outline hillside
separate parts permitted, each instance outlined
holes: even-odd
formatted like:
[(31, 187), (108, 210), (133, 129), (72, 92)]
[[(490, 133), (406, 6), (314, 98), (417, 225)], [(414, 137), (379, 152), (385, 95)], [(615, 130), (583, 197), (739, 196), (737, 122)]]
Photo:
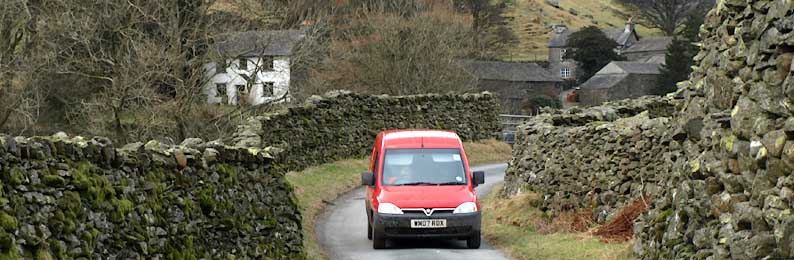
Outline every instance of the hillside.
[[(544, 0), (514, 0), (508, 7), (505, 15), (510, 18), (511, 27), (519, 40), (518, 44), (514, 46), (505, 60), (546, 60), (548, 53), (546, 46), (551, 36), (551, 25), (558, 24), (567, 24), (569, 28), (576, 29), (591, 25), (595, 25), (601, 28), (619, 27), (624, 26), (626, 18), (630, 15), (624, 13), (621, 7), (610, 0), (560, 0), (560, 9), (545, 3)], [(660, 31), (640, 26), (636, 27), (641, 36), (659, 35)]]

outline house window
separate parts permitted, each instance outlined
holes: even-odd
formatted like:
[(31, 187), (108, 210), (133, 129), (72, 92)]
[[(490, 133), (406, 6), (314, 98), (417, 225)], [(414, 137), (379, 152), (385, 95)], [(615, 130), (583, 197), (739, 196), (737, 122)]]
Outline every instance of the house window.
[(241, 70), (248, 70), (248, 60), (244, 58), (240, 58), (238, 62), (238, 68)]
[(243, 96), (247, 95), (246, 85), (240, 84), (239, 85), (235, 85), (236, 91), (236, 98), (237, 104), (240, 104), (243, 99), (244, 101)]
[(274, 94), (274, 83), (272, 82), (264, 82), (263, 85), (263, 96), (266, 97), (272, 97)]
[(564, 79), (568, 79), (571, 78), (571, 69), (569, 68), (561, 68), (560, 71), (560, 77)]
[(226, 73), (227, 64), (225, 59), (222, 61), (218, 62), (216, 66), (216, 74), (222, 74)]
[(266, 56), (262, 58), (262, 66), (261, 70), (264, 71), (270, 71), (274, 70), (274, 60), (272, 56)]
[(226, 90), (226, 84), (224, 83), (217, 83), (216, 86), (216, 97), (220, 97), (223, 101), (227, 95)]

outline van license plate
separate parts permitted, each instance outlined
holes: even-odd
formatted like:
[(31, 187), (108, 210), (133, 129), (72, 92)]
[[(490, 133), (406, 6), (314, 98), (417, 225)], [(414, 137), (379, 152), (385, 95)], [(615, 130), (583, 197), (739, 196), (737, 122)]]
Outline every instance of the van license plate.
[(446, 226), (446, 220), (444, 219), (412, 219), (411, 222), (411, 228), (445, 228)]

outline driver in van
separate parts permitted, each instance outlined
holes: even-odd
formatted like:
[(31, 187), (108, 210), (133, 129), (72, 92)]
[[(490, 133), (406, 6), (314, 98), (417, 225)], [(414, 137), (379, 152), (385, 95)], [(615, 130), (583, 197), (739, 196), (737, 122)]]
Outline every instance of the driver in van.
[(408, 164), (407, 166), (402, 167), (398, 175), (389, 177), (387, 181), (390, 184), (395, 184), (398, 180), (401, 182), (408, 182), (412, 177), (412, 170), (411, 168)]

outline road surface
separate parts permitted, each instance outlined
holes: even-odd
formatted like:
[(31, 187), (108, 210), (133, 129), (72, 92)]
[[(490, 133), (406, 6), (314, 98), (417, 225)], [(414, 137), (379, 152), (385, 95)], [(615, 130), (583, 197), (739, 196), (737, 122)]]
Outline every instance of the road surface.
[[(430, 260), (457, 259), (506, 260), (508, 258), (488, 244), (483, 240), (481, 249), (466, 249), (466, 241), (450, 240), (414, 240), (398, 241), (388, 240), (387, 249), (379, 250), (372, 249), (372, 242), (366, 238), (367, 220), (364, 208), (365, 189), (359, 188), (342, 196), (326, 207), (326, 212), (319, 221), (317, 229), (319, 241), (330, 258), (336, 260), (379, 259), (408, 259), (417, 260), (426, 259)], [(493, 186), (503, 180), (506, 164), (496, 164), (474, 167), (472, 171), (486, 171), (486, 183), (476, 188), (479, 199), (489, 193)]]

